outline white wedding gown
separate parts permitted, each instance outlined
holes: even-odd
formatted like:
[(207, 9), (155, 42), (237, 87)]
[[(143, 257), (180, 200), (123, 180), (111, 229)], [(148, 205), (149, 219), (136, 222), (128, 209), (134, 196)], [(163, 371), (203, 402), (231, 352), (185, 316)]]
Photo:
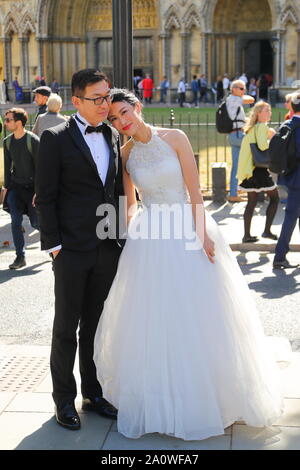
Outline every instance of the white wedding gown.
[(187, 219), (192, 226), (191, 207), (189, 203), (180, 165), (176, 152), (158, 136), (156, 128), (152, 128), (152, 139), (146, 144), (135, 142), (127, 164), (128, 171), (141, 196), (143, 206), (131, 221), (128, 239), (121, 255), (117, 273), (104, 307), (95, 337), (94, 358), (104, 397), (118, 409), (118, 431), (127, 437), (137, 438), (146, 433), (158, 432), (189, 440), (203, 439), (224, 433), (224, 429), (236, 421), (243, 420), (249, 425), (259, 427), (271, 424), (282, 414), (283, 404), (277, 366), (270, 354), (255, 305), (237, 262), (214, 220), (206, 213), (207, 231), (216, 244), (215, 264), (210, 263), (200, 246), (195, 250), (187, 249), (187, 239), (165, 239), (152, 220), (154, 239), (137, 238), (138, 229), (150, 221), (152, 204), (161, 209), (162, 221), (172, 220), (171, 232), (180, 226), (180, 215), (169, 219), (168, 205), (174, 204), (187, 208)]

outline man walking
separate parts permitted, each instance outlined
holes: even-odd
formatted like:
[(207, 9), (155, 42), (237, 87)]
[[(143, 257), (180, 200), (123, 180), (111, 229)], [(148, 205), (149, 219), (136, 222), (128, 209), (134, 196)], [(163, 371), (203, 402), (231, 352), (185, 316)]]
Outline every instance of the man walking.
[(247, 95), (245, 95), (246, 89), (245, 83), (241, 80), (232, 81), (231, 88), (231, 95), (226, 100), (226, 105), (229, 117), (233, 122), (233, 131), (228, 136), (229, 144), (231, 145), (232, 153), (232, 164), (230, 180), (230, 193), (228, 199), (229, 202), (240, 202), (242, 199), (237, 195), (238, 185), (237, 173), (239, 154), (242, 140), (244, 135), (243, 128), (245, 124), (246, 118), (243, 106), (245, 104), (250, 104), (254, 103), (254, 98)]
[(281, 230), (280, 236), (275, 249), (275, 255), (273, 263), (274, 269), (294, 268), (298, 266), (290, 264), (286, 258), (286, 256), (289, 250), (289, 244), (297, 222), (298, 220), (300, 224), (300, 94), (296, 92), (291, 96), (291, 104), (294, 114), (290, 122), (291, 128), (297, 127), (293, 132), (295, 133), (296, 153), (294, 157), (293, 168), (290, 169), (284, 177), (285, 183), (288, 189), (288, 195), (283, 224)]
[(39, 146), (39, 138), (35, 135), (26, 131), (25, 127), (28, 117), (26, 111), (22, 108), (12, 108), (6, 112), (4, 121), (7, 131), (13, 133), (3, 140), (4, 154), (4, 187), (5, 197), (10, 214), (13, 239), (16, 251), (16, 258), (13, 263), (8, 267), (11, 269), (18, 269), (26, 266), (25, 253), (25, 244), (22, 223), (24, 213), (28, 215), (31, 225), (34, 229), (38, 229), (36, 210), (34, 206), (34, 196), (35, 190), (34, 185), (37, 157)]
[[(55, 127), (44, 131), (41, 138), (40, 153), (37, 171), (37, 194), (36, 201), (41, 233), (41, 247), (52, 254), (55, 280), (55, 315), (53, 328), (50, 364), (53, 384), (53, 398), (55, 403), (56, 419), (59, 424), (71, 430), (80, 429), (80, 419), (74, 404), (77, 393), (73, 369), (77, 346), (77, 329), (79, 324), (79, 358), (81, 382), (82, 409), (96, 412), (101, 415), (116, 420), (117, 410), (103, 398), (101, 386), (97, 380), (95, 364), (93, 360), (94, 348), (94, 337), (103, 306), (116, 272), (121, 246), (118, 240), (108, 238), (101, 240), (97, 237), (96, 228), (98, 223), (97, 208), (104, 204), (117, 205), (118, 196), (123, 193), (118, 133), (102, 122), (107, 119), (110, 101), (109, 81), (105, 75), (95, 69), (85, 69), (74, 74), (72, 80), (72, 103), (78, 112), (70, 120)], [(111, 227), (113, 220), (107, 223)]]
[(167, 95), (168, 91), (170, 85), (168, 80), (166, 76), (164, 76), (160, 84), (160, 103), (165, 103), (167, 99)]
[(195, 76), (194, 74), (193, 79), (191, 82), (191, 89), (193, 94), (193, 98), (192, 103), (196, 108), (198, 105), (198, 98), (199, 86), (197, 78), (196, 74)]
[(184, 78), (181, 78), (178, 84), (178, 88), (177, 91), (178, 95), (178, 99), (180, 107), (182, 107), (184, 106), (186, 91), (186, 87), (185, 83)]

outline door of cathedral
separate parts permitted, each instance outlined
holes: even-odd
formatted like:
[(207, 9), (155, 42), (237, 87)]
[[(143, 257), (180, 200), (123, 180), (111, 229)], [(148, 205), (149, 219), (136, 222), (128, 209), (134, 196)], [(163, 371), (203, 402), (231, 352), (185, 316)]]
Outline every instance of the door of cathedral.
[(273, 53), (271, 45), (269, 39), (250, 39), (247, 43), (243, 50), (243, 65), (242, 69), (246, 72), (249, 77), (258, 77), (260, 74), (265, 73), (273, 75)]

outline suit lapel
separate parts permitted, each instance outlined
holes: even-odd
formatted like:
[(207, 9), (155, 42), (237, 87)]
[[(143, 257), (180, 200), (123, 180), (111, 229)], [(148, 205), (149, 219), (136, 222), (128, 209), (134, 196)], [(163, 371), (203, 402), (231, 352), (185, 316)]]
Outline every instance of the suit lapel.
[(80, 149), (82, 153), (94, 170), (101, 182), (101, 178), (99, 176), (96, 164), (95, 163), (89, 148), (84, 139), (75, 121), (75, 118), (72, 116), (69, 121), (69, 128), (68, 128), (73, 140), (78, 148)]

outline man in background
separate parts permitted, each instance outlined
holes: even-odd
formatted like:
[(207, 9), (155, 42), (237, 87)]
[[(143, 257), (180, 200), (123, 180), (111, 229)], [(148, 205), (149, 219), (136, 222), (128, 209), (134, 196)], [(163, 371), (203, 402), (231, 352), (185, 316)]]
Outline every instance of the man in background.
[(33, 90), (33, 93), (35, 93), (35, 97), (34, 100), (38, 107), (38, 111), (35, 117), (34, 123), (37, 119), (37, 117), (41, 114), (45, 114), (47, 111), (47, 101), (51, 93), (51, 88), (47, 86), (41, 86)]
[(11, 218), (12, 235), (16, 251), (16, 257), (13, 263), (8, 267), (11, 269), (18, 269), (26, 266), (25, 253), (25, 243), (22, 223), (24, 214), (28, 215), (31, 225), (34, 229), (38, 229), (38, 224), (36, 211), (34, 204), (35, 186), (34, 186), (37, 156), (39, 148), (39, 138), (33, 134), (26, 131), (25, 127), (28, 117), (26, 111), (22, 108), (11, 108), (6, 112), (4, 121), (7, 131), (12, 134), (8, 135), (3, 141), (4, 153), (4, 195)]

